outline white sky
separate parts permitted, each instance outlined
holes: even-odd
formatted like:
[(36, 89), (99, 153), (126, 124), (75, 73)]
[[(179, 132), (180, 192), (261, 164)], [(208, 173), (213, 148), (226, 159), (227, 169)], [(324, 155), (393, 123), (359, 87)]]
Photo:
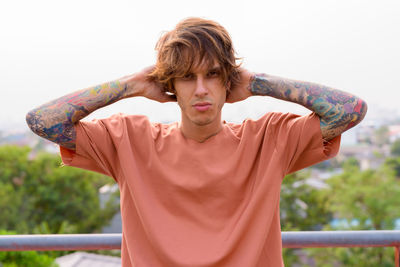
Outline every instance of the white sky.
[[(359, 95), (369, 103), (370, 109), (368, 116), (372, 116), (376, 104), (399, 111), (400, 67), (400, 1), (335, 0), (251, 1), (216, 0), (188, 1), (170, 0), (166, 1), (90, 0), (49, 1), (41, 0), (15, 0), (0, 2), (0, 85), (1, 91), (0, 130), (9, 125), (23, 125), (26, 112), (34, 107), (73, 91), (125, 76), (153, 63), (155, 58), (154, 45), (163, 31), (172, 29), (177, 22), (189, 16), (198, 16), (218, 21), (230, 32), (239, 56), (244, 57), (244, 67), (252, 71), (268, 73), (285, 77), (317, 82)], [(118, 112), (145, 114), (155, 121), (179, 120), (179, 111), (176, 104), (161, 104), (140, 98), (121, 101), (95, 113), (92, 117), (103, 117)], [(266, 97), (253, 97), (249, 100), (224, 107), (224, 119), (232, 121), (240, 121), (247, 117), (257, 117), (267, 111), (274, 110), (304, 112), (303, 108)]]

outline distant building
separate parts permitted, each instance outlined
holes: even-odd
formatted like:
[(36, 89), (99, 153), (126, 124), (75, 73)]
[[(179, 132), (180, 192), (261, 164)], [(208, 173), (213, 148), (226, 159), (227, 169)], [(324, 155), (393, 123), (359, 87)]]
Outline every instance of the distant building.
[(339, 152), (336, 158), (340, 163), (352, 157), (357, 159), (360, 164), (360, 169), (363, 170), (372, 169), (376, 169), (380, 167), (385, 160), (390, 154), (390, 145), (376, 146), (365, 144), (360, 144), (362, 145), (348, 146), (341, 147)]
[(56, 263), (61, 267), (94, 267), (98, 266), (105, 267), (121, 267), (121, 259), (118, 257), (102, 255), (90, 253), (82, 252), (76, 252), (74, 253), (59, 257), (56, 259)]
[(368, 124), (364, 125), (361, 125), (356, 128), (356, 137), (357, 143), (361, 143), (365, 144), (366, 143), (371, 144), (373, 141), (376, 128), (373, 124)]
[(8, 132), (0, 132), (0, 146), (5, 145), (28, 146), (32, 148), (31, 155), (30, 153), (30, 158), (34, 158), (39, 152), (43, 151), (55, 154), (59, 153), (59, 148), (56, 144), (38, 136), (32, 132), (28, 131), (10, 131)]
[(400, 139), (400, 125), (389, 125), (388, 128), (388, 133), (390, 142), (392, 143), (399, 139)]

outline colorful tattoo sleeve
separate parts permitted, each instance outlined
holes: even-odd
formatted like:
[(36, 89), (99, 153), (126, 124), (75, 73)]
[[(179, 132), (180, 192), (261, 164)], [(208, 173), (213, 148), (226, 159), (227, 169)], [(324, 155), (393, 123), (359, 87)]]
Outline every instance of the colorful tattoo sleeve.
[(30, 111), (26, 116), (26, 120), (28, 125), (32, 131), (40, 136), (69, 149), (75, 149), (76, 131), (75, 133), (74, 124), (81, 119), (85, 117), (95, 110), (110, 104), (122, 98), (127, 88), (121, 85), (119, 81), (113, 81), (93, 87), (75, 92), (50, 102)]
[(313, 83), (307, 82), (296, 81), (263, 74), (257, 74), (252, 77), (249, 90), (255, 95), (264, 95), (300, 104), (313, 111), (320, 116), (322, 134), (325, 139), (329, 140), (337, 136), (359, 123), (365, 116), (367, 109), (366, 103), (361, 99), (351, 94), (335, 89)]

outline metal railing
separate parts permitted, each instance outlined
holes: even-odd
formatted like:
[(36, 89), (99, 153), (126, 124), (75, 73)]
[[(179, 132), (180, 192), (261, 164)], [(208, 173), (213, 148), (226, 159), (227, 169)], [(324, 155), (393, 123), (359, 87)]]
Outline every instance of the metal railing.
[[(327, 247), (395, 247), (395, 266), (400, 267), (400, 231), (319, 231), (309, 232), (305, 231), (295, 232), (282, 232), (282, 239), (283, 247), (288, 248), (304, 248)], [(55, 250), (103, 250), (120, 249), (122, 234), (78, 234), (60, 235), (0, 235), (0, 251)]]

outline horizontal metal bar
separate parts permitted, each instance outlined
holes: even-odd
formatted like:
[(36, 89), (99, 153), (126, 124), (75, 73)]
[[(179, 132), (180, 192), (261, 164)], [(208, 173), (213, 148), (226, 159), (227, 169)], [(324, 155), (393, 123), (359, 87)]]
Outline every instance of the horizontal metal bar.
[(121, 234), (57, 234), (53, 235), (0, 235), (0, 251), (23, 251), (34, 250), (38, 251), (53, 250), (61, 250), (65, 251), (70, 250), (105, 250), (120, 249), (121, 245)]
[(310, 231), (288, 232), (282, 232), (282, 237), (283, 247), (290, 248), (323, 247), (396, 247), (400, 246), (400, 231), (394, 230), (386, 230), (372, 231)]
[[(120, 249), (122, 234), (78, 234), (60, 235), (56, 235), (0, 235), (0, 251), (15, 251), (38, 250), (103, 250)], [(400, 231), (316, 231), (312, 232), (301, 231), (297, 232), (282, 232), (282, 237), (283, 247), (290, 248), (323, 247), (400, 247)]]

